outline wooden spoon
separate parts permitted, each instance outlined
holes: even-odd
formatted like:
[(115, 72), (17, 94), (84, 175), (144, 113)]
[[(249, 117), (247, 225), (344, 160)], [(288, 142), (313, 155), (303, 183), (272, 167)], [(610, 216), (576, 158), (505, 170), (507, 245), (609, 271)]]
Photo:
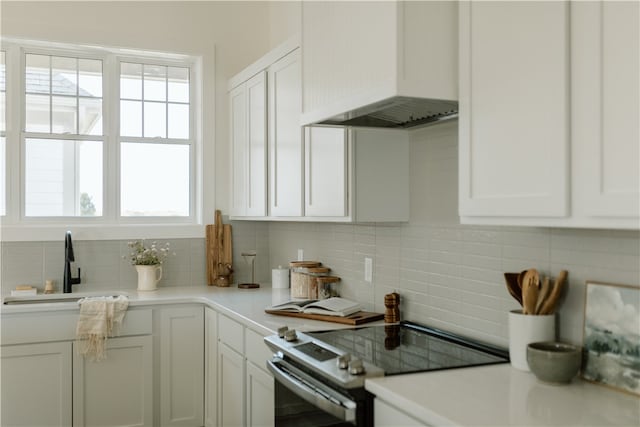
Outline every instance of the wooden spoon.
[(506, 282), (507, 288), (511, 296), (522, 306), (522, 290), (518, 283), (518, 279), (519, 273), (504, 273), (505, 280)]
[(537, 301), (535, 310), (535, 314), (541, 314), (541, 309), (551, 290), (550, 278), (545, 276), (541, 286)]
[(556, 279), (549, 295), (545, 302), (543, 303), (541, 308), (538, 314), (543, 315), (552, 314), (555, 310), (557, 302), (562, 292), (563, 287), (568, 273), (566, 270), (562, 270), (558, 275)]
[(536, 269), (528, 269), (524, 276), (522, 286), (523, 314), (535, 314), (539, 290), (539, 276)]

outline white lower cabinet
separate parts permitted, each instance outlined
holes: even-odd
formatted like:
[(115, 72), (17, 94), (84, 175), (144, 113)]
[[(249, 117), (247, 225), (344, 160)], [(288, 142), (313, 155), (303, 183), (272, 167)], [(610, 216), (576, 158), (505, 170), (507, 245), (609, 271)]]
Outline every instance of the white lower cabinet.
[(153, 369), (152, 360), (153, 340), (151, 335), (136, 337), (110, 338), (107, 342), (107, 359), (97, 362), (91, 361), (74, 351), (73, 356), (73, 426), (153, 426)]
[(256, 427), (266, 427), (274, 425), (274, 380), (272, 376), (252, 363), (247, 362), (246, 369), (246, 425)]
[(222, 427), (237, 426), (274, 426), (274, 388), (273, 377), (266, 371), (266, 362), (272, 355), (262, 340), (264, 336), (221, 314), (218, 317), (218, 355), (217, 359), (218, 385), (218, 425)]
[(218, 414), (219, 426), (229, 427), (240, 426), (244, 426), (244, 360), (242, 355), (220, 341), (218, 351)]
[(0, 426), (68, 426), (72, 424), (72, 342), (55, 342), (38, 344), (8, 345), (0, 347), (1, 383), (1, 397)]
[(420, 426), (424, 427), (426, 424), (414, 418), (391, 405), (377, 398), (374, 400), (374, 427), (396, 427), (400, 426), (407, 427)]
[(217, 321), (217, 313), (213, 310), (207, 307), (205, 310), (205, 401), (204, 425), (207, 427), (213, 427), (217, 426), (217, 364), (218, 342)]
[(78, 311), (61, 311), (29, 313), (2, 316), (1, 376), (2, 392), (0, 414), (1, 426), (151, 426), (155, 424), (153, 410), (153, 366), (152, 309), (128, 310), (120, 330), (121, 337), (107, 339), (106, 359), (99, 362), (92, 362), (77, 354), (74, 348), (75, 333)]
[(262, 335), (254, 331), (247, 328), (245, 332), (246, 376), (246, 387), (245, 391), (246, 405), (246, 425), (249, 427), (270, 427), (274, 425), (274, 381), (273, 377), (266, 369), (266, 361), (272, 358), (272, 353), (265, 344)]
[(198, 306), (159, 308), (160, 332), (160, 423), (163, 426), (204, 426), (204, 307)]

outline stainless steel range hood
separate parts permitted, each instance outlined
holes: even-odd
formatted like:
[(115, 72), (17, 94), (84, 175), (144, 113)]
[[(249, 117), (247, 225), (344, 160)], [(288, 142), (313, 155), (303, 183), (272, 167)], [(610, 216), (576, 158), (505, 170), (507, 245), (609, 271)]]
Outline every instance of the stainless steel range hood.
[(405, 129), (422, 127), (457, 118), (458, 114), (458, 103), (454, 101), (396, 96), (340, 114), (318, 122), (317, 125), (336, 125), (343, 126)]

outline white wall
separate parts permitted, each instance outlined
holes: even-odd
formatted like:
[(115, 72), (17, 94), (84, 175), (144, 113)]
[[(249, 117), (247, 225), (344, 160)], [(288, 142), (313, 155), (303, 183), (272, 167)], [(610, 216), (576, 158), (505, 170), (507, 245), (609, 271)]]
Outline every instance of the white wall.
[(271, 48), (275, 47), (297, 33), (301, 34), (301, 0), (291, 0), (287, 1), (269, 1), (269, 14), (270, 30), (269, 37)]
[(204, 69), (203, 106), (203, 135), (205, 155), (204, 181), (205, 185), (205, 222), (212, 222), (214, 209), (228, 210), (229, 190), (229, 163), (227, 84), (229, 78), (269, 50), (270, 21), (268, 2), (181, 2), (99, 2), (93, 1), (71, 2), (21, 2), (1, 1), (1, 36), (72, 43), (164, 51), (202, 56)]

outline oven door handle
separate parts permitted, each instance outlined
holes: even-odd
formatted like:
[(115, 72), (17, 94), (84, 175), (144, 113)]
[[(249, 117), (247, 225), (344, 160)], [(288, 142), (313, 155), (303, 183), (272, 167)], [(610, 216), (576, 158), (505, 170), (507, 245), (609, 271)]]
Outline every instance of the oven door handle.
[[(355, 420), (356, 416), (356, 402), (314, 380), (303, 372), (285, 362), (281, 359), (275, 357), (274, 361), (267, 361), (267, 367), (272, 373), (275, 379), (298, 396), (315, 406), (344, 421), (351, 422)], [(280, 368), (278, 365), (282, 365), (285, 369)], [(290, 374), (294, 373), (295, 377)]]

